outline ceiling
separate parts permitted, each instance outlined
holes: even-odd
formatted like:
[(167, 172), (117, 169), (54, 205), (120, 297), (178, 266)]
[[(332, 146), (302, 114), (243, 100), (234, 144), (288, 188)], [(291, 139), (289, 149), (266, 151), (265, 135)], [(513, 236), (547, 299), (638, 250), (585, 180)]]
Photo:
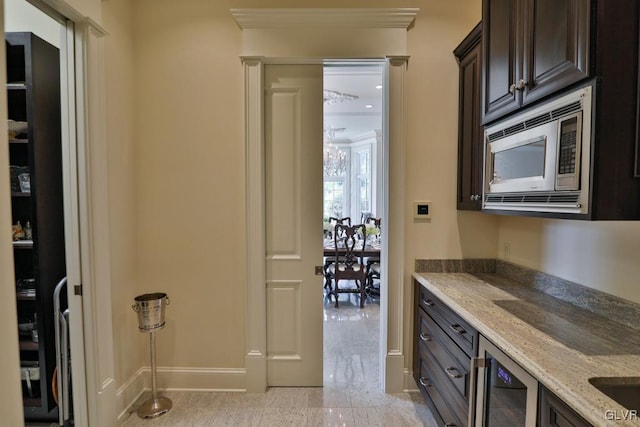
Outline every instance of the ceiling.
[[(335, 136), (334, 142), (341, 143), (352, 142), (372, 135), (374, 131), (382, 129), (383, 90), (375, 87), (383, 84), (383, 68), (381, 63), (339, 64), (325, 64), (324, 71), (324, 90), (336, 92), (347, 95), (354, 95), (358, 98), (330, 104), (325, 101), (324, 110), (324, 124), (325, 130), (332, 128)], [(373, 105), (366, 109), (365, 105)]]

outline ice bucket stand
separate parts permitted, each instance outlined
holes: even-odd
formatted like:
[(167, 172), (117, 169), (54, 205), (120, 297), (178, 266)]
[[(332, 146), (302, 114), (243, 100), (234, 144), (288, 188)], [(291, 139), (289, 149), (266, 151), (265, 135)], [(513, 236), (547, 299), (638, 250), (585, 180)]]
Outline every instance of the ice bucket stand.
[(168, 296), (164, 293), (151, 293), (137, 296), (134, 300), (136, 302), (132, 306), (133, 310), (138, 314), (139, 332), (148, 332), (150, 337), (151, 372), (152, 386), (152, 398), (144, 403), (138, 408), (137, 413), (140, 418), (148, 419), (157, 417), (166, 413), (171, 409), (172, 403), (170, 399), (158, 396), (157, 389), (156, 343), (155, 336), (156, 331), (163, 328), (165, 324), (164, 317), (164, 307), (170, 303)]

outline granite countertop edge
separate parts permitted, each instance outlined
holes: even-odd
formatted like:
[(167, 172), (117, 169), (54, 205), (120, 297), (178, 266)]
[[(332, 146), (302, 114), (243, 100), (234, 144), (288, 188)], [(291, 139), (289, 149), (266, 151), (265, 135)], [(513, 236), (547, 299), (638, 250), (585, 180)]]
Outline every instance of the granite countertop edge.
[(475, 328), (483, 335), (531, 374), (542, 384), (564, 401), (586, 420), (595, 426), (627, 426), (638, 425), (638, 418), (629, 417), (629, 411), (590, 384), (588, 379), (594, 377), (640, 377), (640, 354), (628, 355), (586, 355), (578, 351), (567, 347), (497, 305), (493, 301), (519, 298), (503, 291), (480, 278), (468, 273), (413, 273), (414, 279), (440, 299)]

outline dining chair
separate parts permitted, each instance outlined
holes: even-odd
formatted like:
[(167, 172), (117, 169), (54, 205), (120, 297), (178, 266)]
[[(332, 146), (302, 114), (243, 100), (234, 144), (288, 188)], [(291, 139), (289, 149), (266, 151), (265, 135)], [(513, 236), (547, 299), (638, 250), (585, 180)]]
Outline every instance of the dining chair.
[[(366, 261), (366, 279), (365, 290), (368, 295), (375, 294), (379, 295), (380, 291), (380, 285), (379, 283), (380, 279), (381, 265), (379, 257), (369, 257)], [(381, 227), (381, 218), (369, 217), (365, 221), (365, 227), (368, 225), (374, 227), (378, 230), (377, 233), (379, 239)], [(374, 286), (374, 280), (378, 280), (378, 286)]]
[[(331, 232), (332, 241), (335, 233), (335, 228), (337, 224), (351, 226), (351, 218), (349, 217), (340, 218), (334, 217), (329, 217), (329, 223), (333, 229)], [(335, 257), (329, 256), (324, 258), (324, 265), (323, 267), (325, 280), (324, 287), (327, 290), (330, 286), (331, 280), (328, 275), (328, 270), (329, 266), (335, 262)]]
[[(329, 279), (329, 294), (334, 295), (335, 301), (335, 308), (339, 307), (338, 297), (340, 293), (360, 293), (360, 308), (364, 307), (366, 276), (366, 267), (363, 261), (364, 241), (366, 234), (364, 223), (352, 226), (337, 224), (335, 228), (334, 237), (334, 250), (335, 262), (329, 266), (327, 270)], [(353, 281), (356, 287), (340, 288), (340, 280), (346, 280)]]
[(372, 213), (367, 211), (363, 211), (361, 212), (360, 223), (365, 224), (366, 224), (367, 219), (371, 217), (372, 215)]

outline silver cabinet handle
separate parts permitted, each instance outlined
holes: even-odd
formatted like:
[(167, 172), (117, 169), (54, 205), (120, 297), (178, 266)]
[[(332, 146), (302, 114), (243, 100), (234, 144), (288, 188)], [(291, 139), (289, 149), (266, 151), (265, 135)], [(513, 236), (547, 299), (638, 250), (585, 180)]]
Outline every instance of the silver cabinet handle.
[(516, 90), (522, 91), (525, 87), (529, 86), (527, 85), (529, 84), (522, 79), (520, 79), (516, 84), (515, 86)]
[(430, 306), (434, 306), (434, 302), (432, 300), (428, 299), (424, 299), (423, 302), (425, 305)]
[(428, 334), (422, 333), (419, 336), (419, 338), (423, 341), (431, 341), (431, 338)]
[(450, 327), (455, 333), (459, 334), (463, 334), (467, 332), (461, 325), (457, 324), (452, 324), (454, 325), (450, 325)]
[(454, 367), (449, 367), (444, 369), (448, 376), (449, 376), (452, 378), (461, 378), (462, 376), (462, 374)]
[(528, 86), (528, 83), (523, 80), (525, 79), (520, 79), (515, 83), (511, 84), (509, 88), (509, 93), (514, 94), (516, 90), (519, 91), (525, 90), (523, 89)]
[(419, 379), (419, 383), (424, 387), (431, 387), (432, 385), (432, 383), (427, 379), (422, 377)]

